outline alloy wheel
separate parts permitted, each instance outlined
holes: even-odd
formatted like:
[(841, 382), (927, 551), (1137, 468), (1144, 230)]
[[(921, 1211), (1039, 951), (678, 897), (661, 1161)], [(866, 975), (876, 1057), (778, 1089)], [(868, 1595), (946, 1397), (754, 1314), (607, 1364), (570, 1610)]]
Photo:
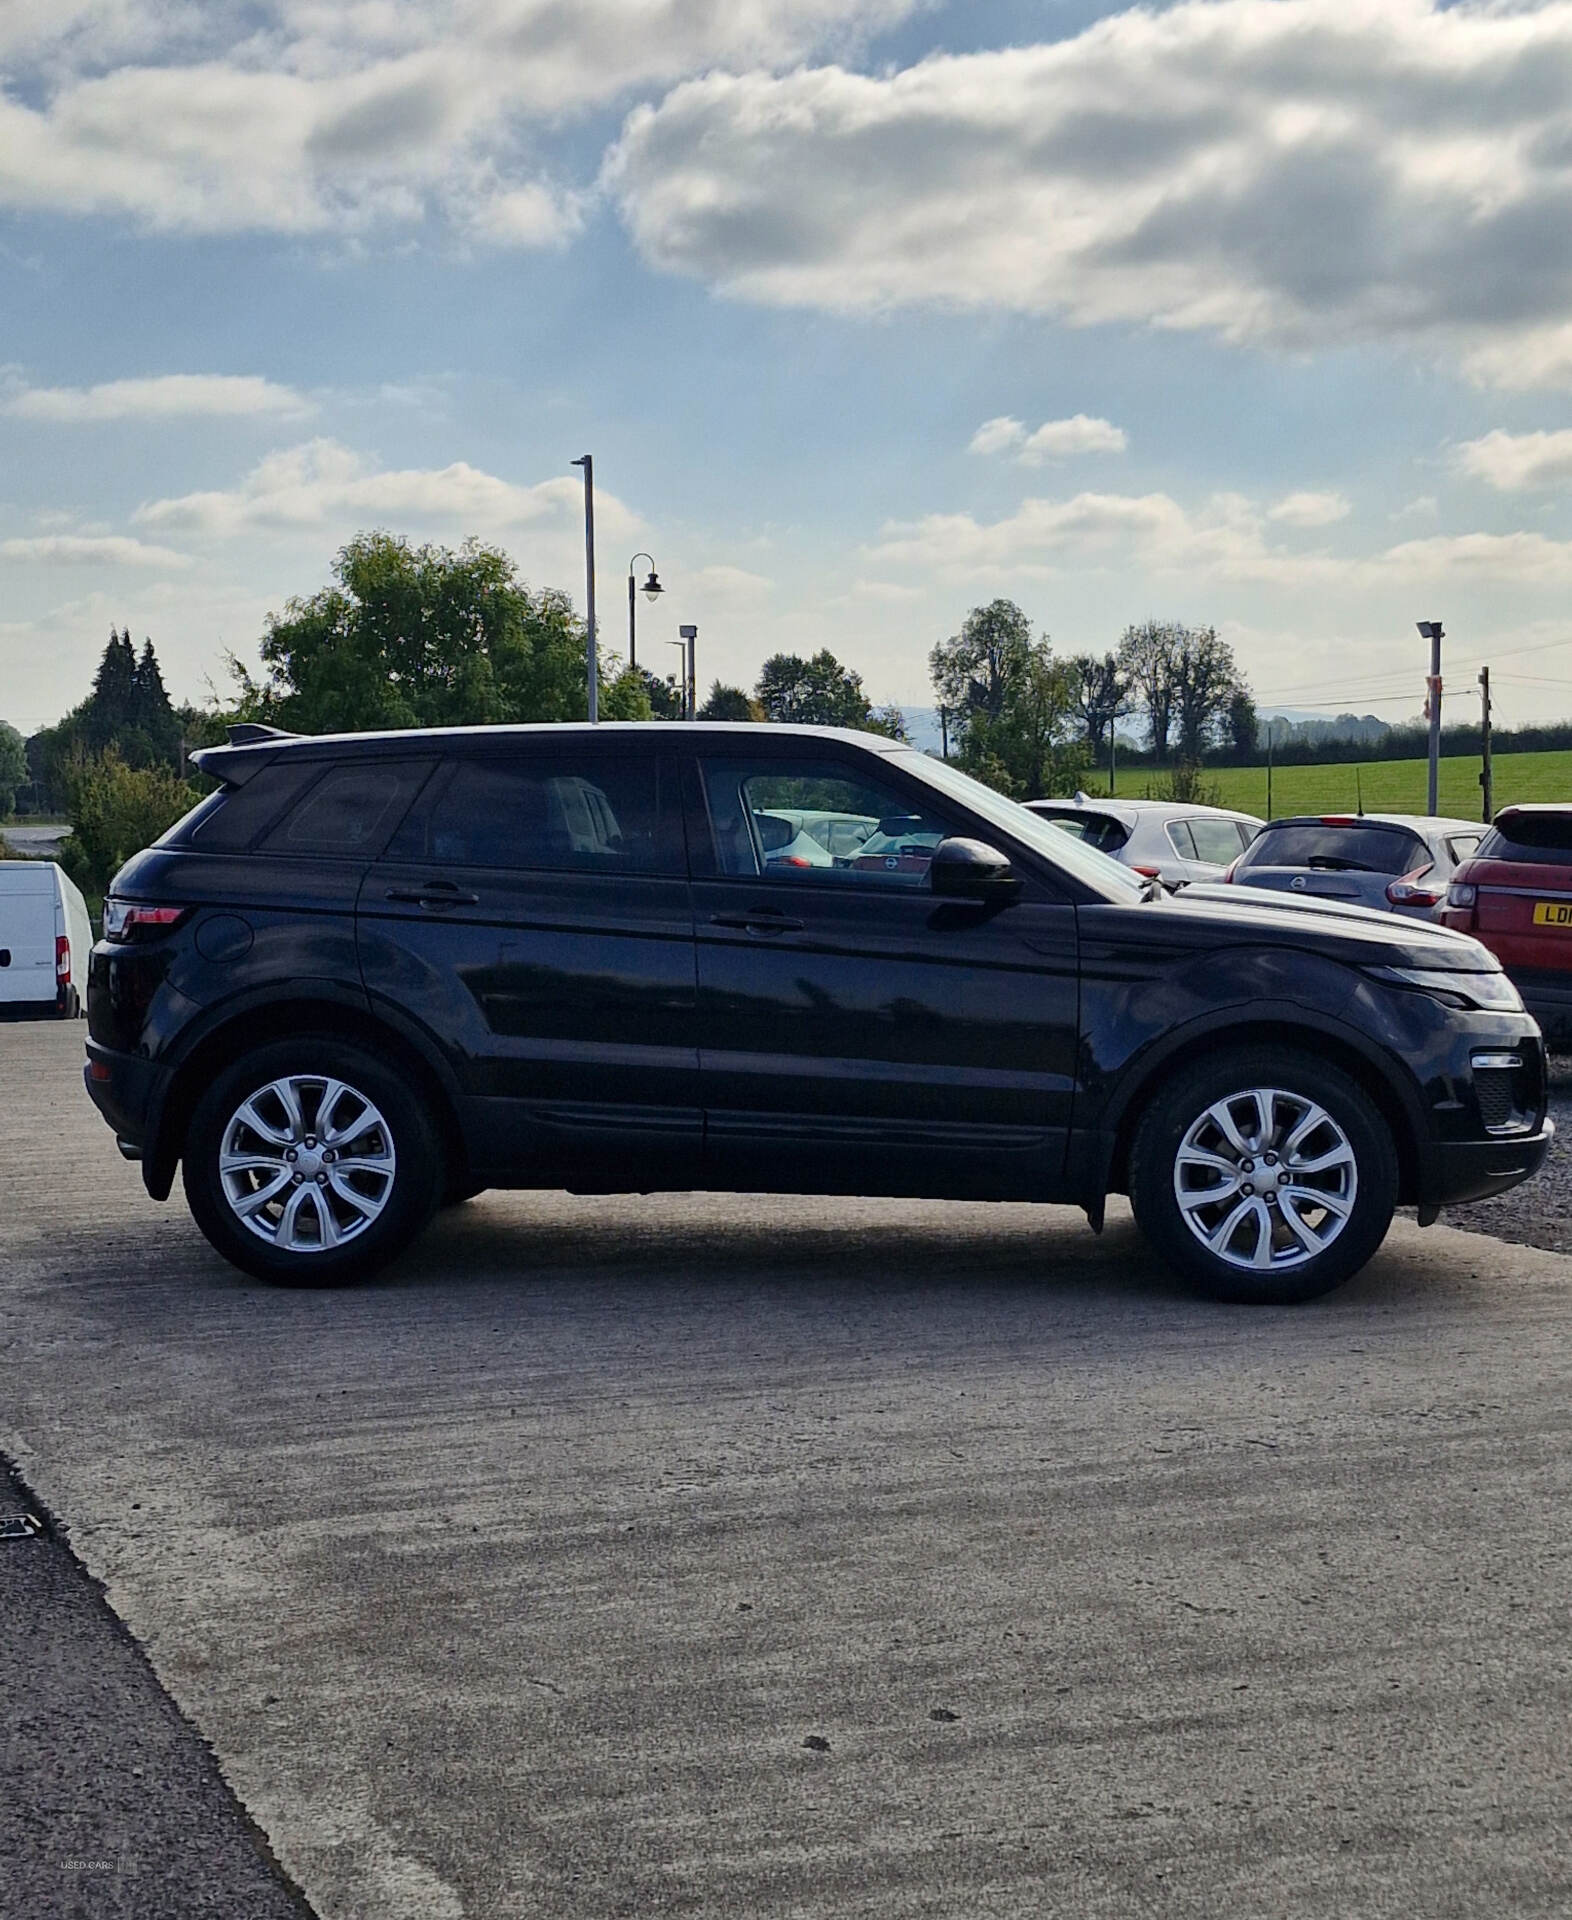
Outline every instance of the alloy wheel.
[(293, 1074), (270, 1081), (240, 1102), (222, 1131), (218, 1162), (220, 1185), (231, 1211), (253, 1235), (284, 1252), (307, 1255), (331, 1250), (359, 1237), (381, 1216), (394, 1190), (397, 1155), (391, 1128), (372, 1100), (345, 1081), (326, 1075)]
[(1339, 1238), (1353, 1213), (1358, 1193), (1358, 1162), (1346, 1132), (1325, 1108), (1305, 1095), (1269, 1087), (1244, 1089), (1212, 1102), (1188, 1128), (1174, 1156), (1173, 1187), (1180, 1213), (1192, 1234), (1218, 1259), (1243, 1272), (1279, 1271), (1299, 1267), (1321, 1255)]

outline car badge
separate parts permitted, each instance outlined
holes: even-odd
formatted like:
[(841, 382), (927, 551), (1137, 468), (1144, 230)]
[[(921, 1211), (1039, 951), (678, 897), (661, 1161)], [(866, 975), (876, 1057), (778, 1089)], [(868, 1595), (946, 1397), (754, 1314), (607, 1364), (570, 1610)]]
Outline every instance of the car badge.
[(1307, 886), (1307, 879), (1303, 876), (1295, 876), (1290, 883), (1293, 890), (1304, 891)]
[(887, 856), (884, 861), (884, 865), (887, 870), (893, 871), (898, 869), (899, 865), (899, 856)]

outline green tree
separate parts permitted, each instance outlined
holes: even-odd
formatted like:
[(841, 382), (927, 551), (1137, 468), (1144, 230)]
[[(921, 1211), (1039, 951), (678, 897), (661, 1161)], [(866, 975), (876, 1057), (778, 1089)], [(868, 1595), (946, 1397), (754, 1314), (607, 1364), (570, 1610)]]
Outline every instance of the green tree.
[(1001, 598), (970, 611), (959, 633), (936, 645), (929, 655), (930, 675), (940, 705), (953, 716), (953, 738), (963, 750), (967, 733), (974, 722), (996, 723), (1003, 712), (1012, 682), (1025, 666), (1034, 644), (1028, 617), (1016, 603)]
[(881, 707), (871, 708), (862, 723), (863, 729), (905, 743), (911, 741), (905, 714), (898, 705), (892, 703)]
[(1173, 717), (1175, 657), (1183, 628), (1175, 623), (1149, 620), (1125, 630), (1116, 653), (1119, 667), (1147, 720), (1150, 751), (1159, 763), (1167, 759)]
[(130, 768), (114, 749), (76, 765), (68, 775), (67, 788), (72, 832), (60, 849), (60, 862), (85, 893), (101, 897), (115, 873), (132, 855), (146, 847), (196, 803), (197, 792), (167, 767)]
[(997, 717), (974, 711), (966, 726), (958, 759), (962, 768), (1014, 798), (1026, 800), (1074, 792), (1084, 779), (1090, 760), (1085, 740), (1078, 737), (1074, 673), (1069, 664), (1053, 660), (1047, 639), (1031, 642), (1025, 658), (1013, 666)]
[(1232, 649), (1211, 627), (1195, 629), (1180, 626), (1175, 629), (1172, 682), (1179, 759), (1198, 764), (1226, 721), (1230, 700), (1241, 684)]
[(261, 648), (266, 677), (258, 684), (237, 667), (244, 715), (304, 732), (584, 719), (587, 714), (585, 631), (565, 594), (527, 588), (507, 554), (472, 540), (456, 551), (375, 532), (357, 536), (334, 561), (335, 585), (287, 604), (282, 615), (270, 615)]
[[(148, 748), (141, 764), (157, 762), (173, 766), (178, 765), (182, 737), (180, 723), (171, 704), (150, 637), (144, 640), (143, 650), (136, 664), (132, 690), (130, 731), (140, 736)], [(126, 758), (138, 763), (121, 745)], [(129, 632), (123, 636), (129, 647)]]
[(777, 653), (764, 663), (756, 688), (756, 699), (767, 721), (861, 728), (870, 710), (859, 673), (843, 666), (827, 648), (809, 658)]
[(1089, 654), (1077, 654), (1068, 662), (1071, 678), (1073, 708), (1081, 723), (1091, 758), (1098, 763), (1103, 759), (1111, 728), (1129, 711), (1131, 699), (1130, 686), (1117, 657), (1111, 652), (1099, 657)]
[(1227, 740), (1232, 757), (1242, 764), (1253, 763), (1259, 750), (1259, 719), (1255, 702), (1247, 686), (1242, 682), (1234, 688), (1229, 700), (1226, 716)]
[(716, 678), (706, 699), (699, 709), (697, 718), (709, 721), (760, 721), (763, 717), (762, 709), (744, 689), (724, 684)]
[(8, 816), (14, 808), (18, 790), (29, 784), (30, 776), (25, 743), (23, 737), (15, 728), (0, 720), (0, 819)]

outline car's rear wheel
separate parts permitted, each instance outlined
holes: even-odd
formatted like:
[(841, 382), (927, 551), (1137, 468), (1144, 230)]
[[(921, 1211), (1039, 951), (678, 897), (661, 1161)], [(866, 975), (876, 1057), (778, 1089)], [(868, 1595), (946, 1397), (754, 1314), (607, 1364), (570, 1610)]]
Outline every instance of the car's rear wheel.
[(185, 1142), (182, 1177), (193, 1216), (210, 1243), (231, 1262), (262, 1279), (285, 1285), (333, 1285), (362, 1278), (393, 1259), (425, 1225), (440, 1194), (441, 1154), (422, 1105), (396, 1071), (359, 1048), (328, 1036), (306, 1036), (256, 1049), (220, 1073), (195, 1108)]
[(1340, 1069), (1294, 1052), (1241, 1047), (1184, 1069), (1158, 1091), (1141, 1118), (1132, 1148), (1130, 1190), (1137, 1221), (1157, 1250), (1203, 1294), (1237, 1303), (1292, 1304), (1325, 1294), (1358, 1272), (1382, 1243), (1396, 1205), (1398, 1161), (1389, 1125), (1364, 1090)]

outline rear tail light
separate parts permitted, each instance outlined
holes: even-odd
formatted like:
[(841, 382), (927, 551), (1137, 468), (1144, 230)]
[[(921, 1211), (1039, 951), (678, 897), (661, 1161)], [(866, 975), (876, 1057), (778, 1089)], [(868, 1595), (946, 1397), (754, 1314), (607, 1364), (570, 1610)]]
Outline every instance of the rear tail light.
[(1390, 882), (1386, 890), (1386, 898), (1391, 905), (1432, 908), (1440, 904), (1444, 896), (1439, 887), (1422, 885), (1422, 876), (1430, 871), (1430, 864)]
[(1143, 864), (1132, 864), (1132, 871), (1148, 879), (1158, 879), (1162, 876), (1159, 866)]
[(1229, 864), (1221, 878), (1221, 883), (1234, 883), (1236, 870), (1243, 856), (1241, 855)]
[(192, 910), (186, 906), (152, 906), (109, 898), (104, 903), (103, 928), (105, 939), (112, 942), (127, 942), (141, 938), (155, 938), (179, 925)]
[(794, 855), (780, 855), (769, 862), (770, 866), (800, 868), (805, 869), (811, 867), (812, 862), (805, 857)]
[(71, 981), (71, 955), (69, 938), (65, 935), (58, 935), (56, 942), (56, 968), (57, 986), (62, 987), (70, 986)]
[(1454, 908), (1474, 908), (1477, 901), (1477, 887), (1472, 883), (1454, 882), (1449, 885), (1447, 892), (1447, 906)]

